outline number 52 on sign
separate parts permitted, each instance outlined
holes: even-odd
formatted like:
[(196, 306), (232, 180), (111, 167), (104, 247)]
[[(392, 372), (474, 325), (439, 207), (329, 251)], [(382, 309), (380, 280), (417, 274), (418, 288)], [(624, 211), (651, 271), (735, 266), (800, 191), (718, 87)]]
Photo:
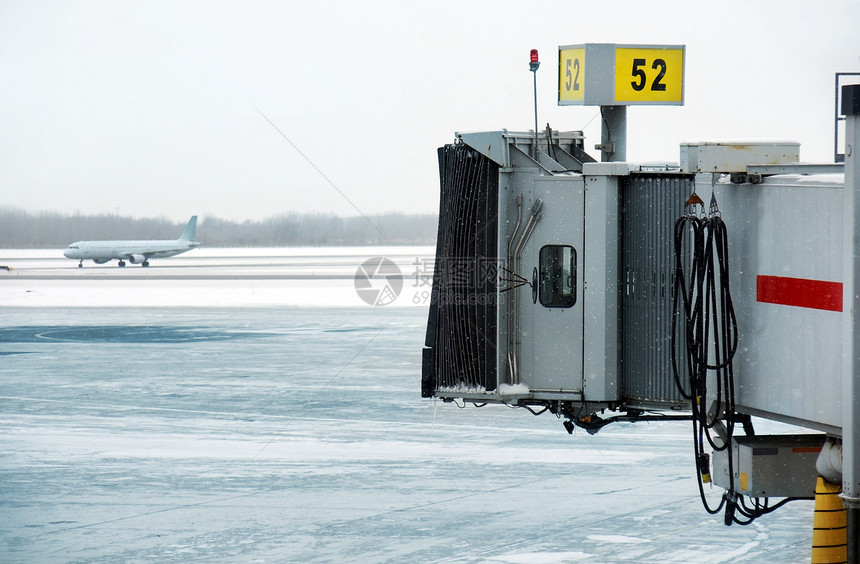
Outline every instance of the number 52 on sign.
[(559, 69), (558, 100), (560, 105), (623, 105), (654, 104), (683, 105), (685, 46), (594, 44), (585, 44), (559, 47)]

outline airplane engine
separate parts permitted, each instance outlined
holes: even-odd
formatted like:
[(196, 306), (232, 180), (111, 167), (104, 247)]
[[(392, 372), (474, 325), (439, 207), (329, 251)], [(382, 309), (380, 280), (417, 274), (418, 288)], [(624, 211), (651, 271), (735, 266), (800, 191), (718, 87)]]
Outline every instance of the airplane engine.
[(140, 264), (145, 263), (146, 259), (145, 255), (139, 254), (134, 254), (130, 255), (129, 260), (132, 264)]

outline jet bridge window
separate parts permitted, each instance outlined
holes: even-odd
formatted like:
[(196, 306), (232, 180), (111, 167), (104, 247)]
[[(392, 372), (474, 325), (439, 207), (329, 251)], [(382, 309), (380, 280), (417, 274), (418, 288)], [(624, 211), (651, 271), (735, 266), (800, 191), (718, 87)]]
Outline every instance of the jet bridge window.
[(570, 308), (576, 303), (576, 250), (570, 245), (548, 245), (541, 248), (539, 256), (539, 300), (543, 306), (553, 308)]

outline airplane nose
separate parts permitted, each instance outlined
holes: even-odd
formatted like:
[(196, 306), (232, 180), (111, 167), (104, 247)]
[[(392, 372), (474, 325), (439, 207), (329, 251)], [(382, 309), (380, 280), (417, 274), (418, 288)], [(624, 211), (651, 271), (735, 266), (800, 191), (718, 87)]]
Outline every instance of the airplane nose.
[(71, 250), (67, 249), (63, 253), (66, 258), (74, 258), (70, 256), (70, 251)]

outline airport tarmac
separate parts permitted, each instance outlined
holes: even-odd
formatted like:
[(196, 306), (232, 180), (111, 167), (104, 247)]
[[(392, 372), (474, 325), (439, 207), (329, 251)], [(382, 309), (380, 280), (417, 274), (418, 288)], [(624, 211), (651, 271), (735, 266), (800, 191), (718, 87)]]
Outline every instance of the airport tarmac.
[[(437, 563), (809, 562), (812, 530), (812, 502), (793, 502), (746, 527), (727, 527), (702, 509), (693, 472), (691, 433), (686, 423), (613, 424), (593, 437), (579, 430), (570, 437), (556, 417), (501, 406), (473, 407), (420, 399), (420, 362), (427, 312), (422, 300), (432, 248), (196, 250), (149, 266), (78, 266), (58, 251), (0, 251), (0, 263), (13, 265), (13, 271), (0, 271), (0, 428), (0, 562), (297, 562)], [(356, 294), (354, 277), (363, 260), (388, 256), (403, 272), (404, 286), (390, 306), (369, 306)], [(715, 503), (722, 490), (707, 491)]]
[(118, 268), (116, 260), (99, 266), (87, 260), (80, 269), (77, 261), (62, 257), (62, 250), (0, 250), (0, 267), (6, 266), (10, 270), (0, 269), (0, 305), (35, 307), (39, 306), (84, 307), (99, 305), (122, 307), (145, 306), (249, 306), (253, 305), (314, 306), (360, 306), (366, 304), (353, 288), (358, 267), (365, 261), (383, 257), (395, 263), (403, 279), (403, 288), (390, 306), (428, 306), (429, 302), (435, 248), (424, 246), (396, 247), (199, 248), (175, 257), (153, 260), (148, 268), (133, 264)]

